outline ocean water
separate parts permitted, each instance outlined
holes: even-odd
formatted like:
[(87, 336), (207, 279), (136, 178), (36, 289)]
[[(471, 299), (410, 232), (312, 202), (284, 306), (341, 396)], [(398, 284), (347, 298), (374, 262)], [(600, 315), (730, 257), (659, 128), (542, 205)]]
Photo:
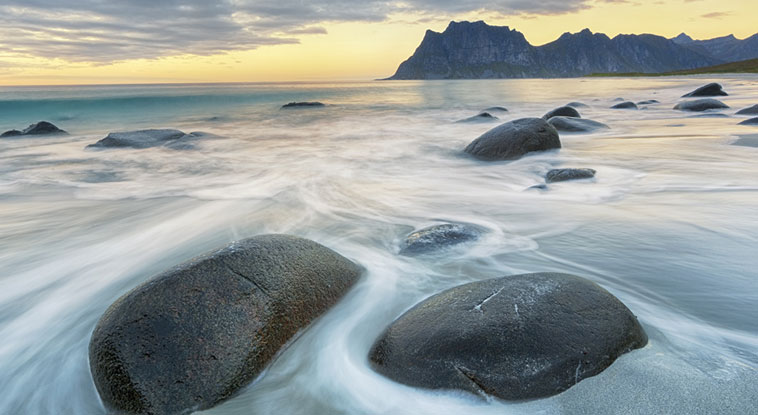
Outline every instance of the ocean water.
[[(231, 241), (263, 233), (289, 233), (313, 239), (362, 264), (368, 271), (352, 291), (277, 358), (264, 375), (232, 399), (203, 414), (758, 414), (758, 380), (758, 128), (738, 125), (737, 109), (758, 103), (758, 76), (726, 76), (718, 79), (700, 78), (512, 80), (401, 82), (0, 88), (0, 131), (47, 120), (70, 132), (71, 136), (0, 138), (0, 414), (105, 414), (89, 373), (87, 346), (96, 321), (114, 300), (158, 272)], [(374, 340), (389, 323), (420, 300), (455, 285), (504, 275), (557, 270), (590, 278), (617, 296), (637, 315), (650, 337), (650, 345), (621, 357), (607, 370), (552, 398), (523, 402), (507, 402), (448, 391), (427, 391), (395, 383), (371, 371), (366, 355)], [(540, 115), (570, 101), (583, 101), (582, 116), (609, 124), (611, 129), (593, 134), (561, 134), (563, 149), (507, 162), (483, 163), (461, 155), (463, 147), (499, 122), (468, 124), (453, 122), (495, 105), (511, 109), (500, 121)], [(414, 229), (448, 221), (472, 223), (489, 230), (482, 240), (431, 257), (408, 258), (397, 255), (402, 238)], [(146, 128), (171, 128), (212, 133), (193, 150), (149, 149), (84, 150), (109, 132)], [(698, 117), (671, 109), (685, 92), (716, 79), (728, 90), (726, 117)], [(525, 190), (542, 182), (547, 170), (559, 167), (586, 167), (598, 170), (596, 180), (550, 184), (547, 191)], [(617, 97), (636, 101), (656, 99), (662, 102), (636, 111), (608, 109)], [(330, 104), (325, 108), (279, 110), (284, 102), (317, 100)]]

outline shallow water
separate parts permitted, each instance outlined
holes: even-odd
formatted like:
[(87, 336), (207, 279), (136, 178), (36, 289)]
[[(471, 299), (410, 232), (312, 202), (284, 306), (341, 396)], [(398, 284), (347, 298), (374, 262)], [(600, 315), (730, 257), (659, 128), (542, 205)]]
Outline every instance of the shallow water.
[[(758, 131), (758, 127), (740, 126), (736, 110), (758, 103), (758, 76), (731, 76), (718, 79), (729, 93), (727, 118), (698, 117), (672, 110), (681, 95), (713, 79), (695, 78), (386, 82), (330, 84), (190, 85), (110, 87), (0, 88), (0, 129), (22, 128), (43, 118), (70, 132), (71, 136), (0, 139), (0, 414), (105, 414), (90, 377), (87, 359), (88, 338), (101, 314), (115, 299), (161, 270), (236, 239), (263, 233), (292, 233), (323, 243), (366, 267), (367, 274), (342, 302), (312, 326), (252, 386), (206, 414), (507, 414), (664, 413), (675, 414), (758, 413), (758, 220), (758, 148), (731, 144)], [(649, 346), (623, 356), (607, 370), (548, 400), (510, 403), (451, 392), (433, 392), (403, 386), (377, 375), (369, 368), (367, 353), (373, 341), (392, 320), (423, 298), (461, 283), (518, 273), (561, 270), (590, 278), (618, 296), (638, 317), (650, 336)], [(562, 134), (563, 149), (508, 162), (482, 163), (460, 155), (462, 147), (497, 123), (454, 123), (495, 104), (511, 109), (501, 120), (540, 115), (570, 101), (583, 101), (582, 116), (608, 124), (612, 128), (593, 134)], [(490, 230), (482, 240), (433, 257), (411, 258), (397, 255), (402, 238), (412, 230), (444, 221), (473, 223)], [(199, 141), (197, 150), (83, 150), (111, 131), (164, 127), (213, 133), (216, 137)], [(597, 170), (596, 180), (550, 184), (547, 191), (524, 190), (541, 182), (549, 168), (586, 167)], [(617, 96), (636, 101), (656, 99), (662, 102), (634, 111), (609, 109)], [(327, 101), (326, 109), (279, 110), (284, 102)]]

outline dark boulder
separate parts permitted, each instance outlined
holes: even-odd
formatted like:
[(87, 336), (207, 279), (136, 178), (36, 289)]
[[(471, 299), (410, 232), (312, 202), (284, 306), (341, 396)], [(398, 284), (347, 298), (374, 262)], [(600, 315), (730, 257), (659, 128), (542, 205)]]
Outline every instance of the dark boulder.
[(728, 96), (728, 94), (723, 90), (721, 85), (717, 83), (710, 83), (682, 96), (683, 98), (690, 97), (697, 97), (720, 96)]
[(738, 124), (743, 125), (758, 125), (758, 117), (755, 117), (741, 122)]
[(660, 101), (653, 99), (651, 100), (647, 100), (638, 102), (637, 105), (647, 105), (656, 104), (660, 103)]
[(281, 107), (283, 109), (301, 108), (318, 107), (323, 107), (326, 105), (320, 102), (291, 102), (287, 104), (286, 104)]
[(465, 284), (432, 296), (414, 307), (393, 322), (374, 344), (369, 355), (371, 364), (376, 371), (396, 381), (412, 386), (434, 389), (457, 389), (512, 400), (540, 398), (558, 394), (584, 379), (599, 374), (621, 355), (646, 344), (647, 336), (634, 315), (618, 299), (596, 284), (586, 279), (566, 274), (539, 273), (513, 276)]
[(143, 149), (153, 147), (163, 146), (175, 149), (188, 149), (193, 148), (192, 141), (206, 135), (198, 132), (187, 134), (181, 131), (173, 129), (150, 129), (144, 130), (111, 133), (106, 137), (93, 144), (86, 147), (89, 148), (127, 148)]
[(262, 235), (234, 243), (223, 249), (191, 260), (159, 275), (125, 294), (107, 309), (95, 328), (89, 346), (90, 367), (96, 387), (105, 405), (120, 413), (159, 414), (179, 414), (208, 408), (231, 396), (254, 379), (293, 336), (336, 303), (358, 279), (362, 271), (358, 266), (326, 247), (305, 239), (284, 235)]
[(26, 136), (33, 135), (65, 135), (69, 133), (59, 128), (50, 122), (42, 121), (39, 122), (31, 125), (25, 129), (21, 131), (17, 130), (12, 130), (4, 132), (0, 137)]
[(612, 106), (611, 109), (638, 109), (638, 105), (633, 102), (629, 101), (626, 101)]
[(525, 118), (508, 122), (490, 130), (469, 144), (463, 151), (481, 160), (493, 161), (498, 160), (512, 160), (520, 158), (528, 153), (562, 148), (557, 130), (542, 118)]
[(574, 101), (567, 104), (566, 106), (577, 108), (580, 108), (587, 107), (587, 105), (583, 103)]
[(580, 114), (575, 108), (568, 106), (563, 106), (565, 107), (560, 107), (553, 110), (549, 112), (542, 117), (543, 119), (548, 120), (554, 117), (559, 116), (570, 117), (581, 118)]
[(546, 182), (549, 183), (574, 180), (594, 178), (596, 173), (595, 169), (583, 168), (564, 168), (562, 169), (554, 169), (549, 171), (546, 175)]
[(482, 122), (490, 122), (499, 120), (499, 118), (487, 112), (483, 112), (477, 115), (457, 121), (457, 123), (461, 123)]
[(548, 121), (558, 132), (589, 132), (601, 129), (608, 129), (609, 127), (605, 124), (593, 120), (569, 117), (558, 116), (549, 119)]
[(752, 106), (751, 107), (745, 108), (737, 112), (736, 115), (758, 115), (758, 104)]
[(495, 107), (490, 107), (484, 110), (483, 112), (508, 112), (508, 109), (504, 107), (500, 106), (493, 106)]
[(477, 226), (462, 224), (440, 224), (415, 231), (407, 236), (398, 254), (406, 256), (412, 256), (432, 253), (463, 243), (477, 240), (485, 231)]
[(681, 102), (674, 107), (675, 110), (698, 112), (706, 111), (713, 109), (727, 109), (730, 107), (722, 102), (715, 99), (700, 99), (696, 100), (688, 101)]

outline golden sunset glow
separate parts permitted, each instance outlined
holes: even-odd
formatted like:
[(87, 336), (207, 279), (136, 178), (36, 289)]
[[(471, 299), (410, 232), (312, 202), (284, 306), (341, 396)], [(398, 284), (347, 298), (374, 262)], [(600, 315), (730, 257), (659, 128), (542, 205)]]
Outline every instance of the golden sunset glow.
[[(523, 33), (534, 46), (553, 41), (564, 32), (576, 32), (586, 28), (612, 36), (622, 33), (650, 33), (672, 38), (683, 31), (697, 40), (733, 34), (743, 39), (758, 31), (753, 19), (758, 13), (758, 2), (746, 0), (701, 1), (671, 1), (611, 2), (599, 1), (586, 3), (583, 8), (559, 14), (521, 14), (505, 15), (493, 12), (443, 13), (392, 13), (384, 21), (362, 22), (355, 21), (319, 22), (326, 33), (294, 35), (299, 43), (262, 45), (252, 49), (235, 49), (218, 53), (204, 52), (199, 55), (186, 51), (161, 57), (138, 58), (134, 57), (119, 61), (89, 62), (84, 58), (53, 58), (13, 52), (15, 39), (5, 37), (0, 40), (0, 85), (14, 85), (182, 82), (238, 82), (364, 80), (390, 76), (401, 62), (411, 55), (427, 29), (442, 31), (450, 20), (483, 20), (492, 25), (507, 25)], [(45, 35), (58, 40), (66, 40), (65, 30)], [(65, 19), (67, 15), (62, 11), (60, 18)]]

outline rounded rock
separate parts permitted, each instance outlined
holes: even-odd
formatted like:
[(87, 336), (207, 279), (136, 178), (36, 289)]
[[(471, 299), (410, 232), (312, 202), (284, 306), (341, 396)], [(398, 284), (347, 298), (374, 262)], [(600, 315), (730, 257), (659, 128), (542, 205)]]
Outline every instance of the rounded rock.
[(700, 112), (715, 109), (727, 109), (730, 107), (718, 100), (714, 99), (697, 99), (699, 100), (685, 101), (678, 104), (673, 108), (676, 110), (696, 112)]
[(702, 86), (691, 92), (682, 96), (683, 98), (690, 97), (696, 97), (719, 96), (729, 96), (723, 89), (721, 85), (717, 83), (709, 83), (709, 84)]
[(612, 106), (611, 109), (638, 109), (638, 107), (636, 103), (630, 101), (626, 101)]
[(399, 253), (400, 255), (409, 256), (413, 256), (432, 253), (443, 249), (449, 247), (463, 243), (473, 241), (479, 238), (483, 232), (481, 228), (470, 225), (462, 224), (442, 224), (425, 228), (414, 232), (407, 236)]
[(542, 118), (525, 118), (508, 122), (490, 130), (469, 144), (464, 151), (478, 159), (487, 161), (506, 160), (514, 160), (522, 157), (528, 153), (533, 152), (544, 151), (562, 148), (557, 130)]
[(552, 183), (566, 181), (586, 179), (594, 178), (596, 173), (595, 169), (583, 168), (565, 168), (561, 169), (554, 169), (549, 171), (546, 175), (546, 183)]
[(573, 275), (553, 273), (538, 273), (505, 277), (462, 285), (433, 296), (417, 305), (398, 318), (377, 340), (370, 351), (370, 362), (376, 371), (396, 381), (412, 386), (433, 389), (457, 389), (512, 400), (540, 398), (558, 394), (584, 379), (599, 374), (621, 355), (646, 344), (647, 336), (634, 315), (615, 297), (593, 282)]
[(331, 250), (312, 241), (287, 235), (262, 235), (234, 243), (223, 249), (191, 260), (157, 276), (124, 295), (108, 308), (94, 330), (89, 347), (90, 367), (97, 390), (106, 406), (122, 413), (177, 414), (208, 408), (231, 396), (254, 379), (293, 336), (336, 303), (357, 280), (362, 271), (358, 266)]
[(560, 107), (553, 110), (549, 112), (542, 117), (543, 119), (548, 120), (554, 117), (561, 116), (566, 117), (570, 117), (581, 118), (580, 113), (574, 108), (570, 106), (563, 106), (565, 107)]
[(608, 129), (609, 127), (605, 124), (593, 120), (559, 116), (548, 119), (548, 122), (560, 132), (589, 132), (601, 129)]

